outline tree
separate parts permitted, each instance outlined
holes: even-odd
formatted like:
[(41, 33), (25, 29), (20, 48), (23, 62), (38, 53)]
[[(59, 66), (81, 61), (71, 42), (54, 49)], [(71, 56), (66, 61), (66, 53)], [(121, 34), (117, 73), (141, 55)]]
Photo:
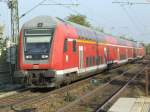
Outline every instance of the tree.
[(68, 21), (76, 23), (87, 27), (91, 27), (91, 24), (87, 21), (87, 17), (83, 15), (78, 15), (80, 14), (76, 15), (73, 15), (73, 14), (67, 17), (67, 19)]
[(131, 41), (136, 41), (131, 37), (127, 37), (124, 35), (120, 36), (121, 39), (123, 39)]
[(3, 33), (4, 29), (4, 26), (0, 25), (0, 33)]
[(0, 25), (0, 64), (4, 64), (5, 65), (6, 64), (6, 60), (8, 57), (7, 56), (6, 43), (7, 40), (6, 39), (4, 36), (4, 30), (5, 26), (4, 25)]
[(105, 33), (104, 28), (102, 27), (92, 27), (93, 29), (100, 32)]
[(0, 25), (0, 48), (2, 51), (3, 45), (4, 45), (2, 35), (3, 37), (4, 26)]

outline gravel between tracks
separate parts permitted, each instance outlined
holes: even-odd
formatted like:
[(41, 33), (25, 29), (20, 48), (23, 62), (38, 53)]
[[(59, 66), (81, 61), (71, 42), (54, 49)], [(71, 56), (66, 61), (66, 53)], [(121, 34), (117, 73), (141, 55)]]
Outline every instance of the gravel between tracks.
[[(136, 65), (129, 65), (123, 66), (117, 69), (112, 70), (108, 73), (103, 73), (93, 77), (77, 82), (67, 86), (63, 87), (59, 89), (42, 94), (38, 92), (33, 94), (32, 92), (27, 93), (24, 97), (24, 95), (19, 95), (9, 97), (6, 99), (1, 99), (0, 102), (0, 111), (5, 112), (13, 112), (13, 110), (33, 110), (35, 107), (37, 112), (54, 112), (63, 107), (75, 101), (90, 92), (101, 86), (108, 81), (109, 81), (113, 78), (112, 77), (119, 75), (121, 71), (122, 72), (128, 69), (136, 66), (141, 66), (138, 64), (134, 64)], [(94, 84), (92, 83), (93, 79), (99, 82), (99, 83)], [(109, 87), (111, 88), (106, 88), (106, 91), (113, 90), (111, 86)], [(13, 105), (13, 107), (7, 108), (3, 108), (1, 107), (6, 107), (11, 105)], [(11, 102), (10, 104), (8, 103)], [(13, 101), (14, 99), (14, 103)]]

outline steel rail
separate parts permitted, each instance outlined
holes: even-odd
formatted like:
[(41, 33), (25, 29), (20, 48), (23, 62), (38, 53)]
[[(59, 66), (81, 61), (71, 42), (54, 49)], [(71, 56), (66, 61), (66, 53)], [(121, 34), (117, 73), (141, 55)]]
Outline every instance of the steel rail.
[[(98, 76), (100, 74), (97, 74), (86, 78), (82, 80), (80, 80), (76, 82), (69, 85), (63, 87), (59, 89), (53, 90), (49, 92), (42, 95), (37, 96), (39, 97), (34, 97), (31, 99), (24, 99), (22, 102), (21, 100), (19, 101), (16, 100), (15, 102), (15, 98), (16, 98), (15, 95), (17, 94), (17, 93), (14, 95), (9, 96), (11, 97), (14, 96), (14, 97), (10, 99), (8, 99), (6, 103), (8, 104), (4, 106), (5, 105), (1, 106), (0, 104), (0, 108), (3, 107), (5, 108), (10, 106), (24, 103), (28, 102), (32, 101), (30, 102), (35, 101), (36, 103), (36, 100), (43, 99), (44, 100), (47, 96), (48, 98), (49, 94), (53, 94), (58, 92), (59, 91), (65, 91), (69, 88), (76, 86), (78, 86), (80, 84), (84, 83), (88, 81), (94, 77)], [(113, 71), (119, 69), (120, 69), (120, 66), (114, 69), (111, 70)], [(22, 93), (18, 96), (22, 95), (25, 96), (25, 93)], [(4, 101), (5, 99), (6, 98), (2, 98), (1, 101)], [(27, 89), (24, 89), (21, 91), (25, 90)], [(29, 89), (28, 87), (27, 90)], [(20, 90), (19, 92), (21, 92)]]
[[(47, 99), (51, 94), (56, 94), (60, 92), (62, 93), (67, 91), (70, 89), (68, 88), (73, 88), (77, 86), (79, 86), (87, 82), (89, 82), (89, 80), (90, 80), (94, 77), (99, 76), (100, 77), (102, 73), (97, 73), (97, 74), (90, 76), (86, 78), (84, 78), (81, 80), (79, 80), (69, 85), (65, 86), (64, 86), (59, 89), (54, 90), (47, 93), (39, 96), (32, 99), (29, 99), (24, 101), (20, 101), (13, 104), (14, 106), (18, 105), (16, 106), (21, 105), (26, 103), (27, 104), (30, 102), (36, 103), (37, 102), (40, 100), (40, 101), (43, 100)], [(121, 69), (119, 68), (123, 66), (121, 66), (118, 68), (112, 69), (112, 71), (116, 70), (117, 69)]]
[(108, 99), (96, 110), (96, 112), (100, 112), (103, 111), (104, 108), (114, 99), (118, 96), (120, 95), (118, 94), (121, 94), (124, 90), (125, 89), (126, 89), (129, 84), (135, 80), (137, 76), (145, 70), (147, 66), (145, 67), (143, 67), (145, 68), (141, 71), (131, 79), (129, 79), (127, 83), (121, 88), (116, 92)]
[(128, 70), (124, 72), (118, 76), (114, 77), (112, 80), (101, 86), (100, 86), (91, 92), (78, 99), (71, 103), (62, 108), (61, 108), (56, 112), (64, 112), (64, 110), (65, 110), (72, 107), (74, 105), (81, 101), (82, 101), (86, 98), (90, 96), (94, 93), (100, 90), (101, 89), (105, 88), (106, 87), (112, 82), (117, 79), (121, 78), (123, 76), (131, 70), (137, 68), (135, 67), (133, 68)]
[[(30, 98), (27, 98), (23, 100), (18, 99), (20, 100), (19, 101), (15, 100), (17, 101), (13, 101), (13, 104), (12, 102), (9, 106), (9, 103), (7, 106), (3, 106), (5, 107), (0, 109), (7, 109), (13, 106), (14, 107), (22, 106), (23, 104), (23, 106), (28, 104), (32, 105), (30, 104), (34, 104), (38, 102), (38, 101), (42, 101), (48, 99), (52, 93), (53, 94), (60, 92), (58, 93), (63, 92), (64, 92), (70, 88), (73, 88), (79, 85), (83, 85), (81, 84), (84, 83), (88, 81), (94, 77), (97, 76), (101, 76), (100, 73), (98, 74), (96, 74), (85, 79), (84, 77), (84, 80), (80, 80), (76, 82), (69, 85), (63, 87), (59, 89), (54, 90), (44, 94), (38, 95), (40, 96), (33, 97), (29, 99)], [(112, 72), (116, 70), (122, 68), (120, 67), (125, 67), (123, 66), (119, 67), (116, 68), (111, 70)], [(127, 71), (124, 73), (123, 73), (124, 75)]]

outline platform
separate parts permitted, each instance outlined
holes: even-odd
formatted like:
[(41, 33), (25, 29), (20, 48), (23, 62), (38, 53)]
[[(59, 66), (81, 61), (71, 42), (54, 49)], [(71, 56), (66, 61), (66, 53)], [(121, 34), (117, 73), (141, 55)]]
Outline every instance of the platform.
[(144, 97), (142, 98), (122, 98), (118, 99), (116, 103), (110, 108), (108, 112), (150, 112), (150, 98)]

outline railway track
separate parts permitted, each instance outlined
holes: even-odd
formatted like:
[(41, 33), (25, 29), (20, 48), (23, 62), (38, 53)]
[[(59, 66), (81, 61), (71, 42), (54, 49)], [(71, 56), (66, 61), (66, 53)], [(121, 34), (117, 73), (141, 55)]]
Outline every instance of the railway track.
[(105, 112), (105, 109), (109, 106), (111, 106), (109, 104), (115, 99), (119, 97), (119, 96), (129, 85), (130, 84), (136, 79), (139, 75), (140, 74), (143, 72), (144, 72), (144, 69), (145, 70), (147, 66), (143, 68), (143, 70), (140, 70), (140, 72), (135, 75), (126, 82), (126, 84), (123, 84), (125, 85), (120, 88), (107, 99), (106, 100), (106, 101), (102, 103), (98, 109), (97, 108), (96, 112)]
[(93, 91), (92, 91), (87, 94), (83, 96), (77, 100), (73, 102), (68, 105), (64, 106), (64, 107), (59, 109), (57, 112), (83, 112), (88, 111), (92, 112), (96, 110), (97, 106), (102, 105), (110, 99), (112, 95), (117, 94), (117, 90), (118, 92), (124, 85), (130, 81), (132, 77), (134, 77), (136, 76), (132, 74), (135, 73), (136, 70), (136, 73), (140, 71), (134, 69), (130, 70), (132, 69), (129, 70), (124, 72), (120, 75), (115, 77), (101, 86), (100, 86)]
[[(15, 96), (14, 95), (0, 100), (0, 111), (4, 112), (8, 112), (14, 110), (22, 110), (31, 109), (31, 110), (36, 108), (37, 111), (44, 112), (48, 111), (53, 112), (58, 111), (58, 109), (66, 106), (76, 101), (91, 91), (95, 90), (97, 87), (101, 85), (102, 86), (105, 84), (102, 84), (107, 82), (107, 83), (112, 80), (113, 77), (119, 78), (122, 75), (119, 75), (122, 70), (123, 69), (127, 70), (134, 66), (134, 68), (135, 68), (140, 65), (132, 65), (127, 65), (129, 66), (121, 67), (113, 70), (112, 69), (110, 73), (104, 73), (100, 75), (100, 74), (96, 76), (83, 80), (61, 88), (56, 90), (45, 93), (41, 93), (37, 92), (38, 93), (33, 93), (28, 91), (21, 94), (19, 94)], [(91, 82), (93, 80), (101, 82), (97, 86), (97, 83), (96, 85)], [(104, 81), (102, 82), (100, 81)], [(119, 73), (116, 73), (117, 72)]]

